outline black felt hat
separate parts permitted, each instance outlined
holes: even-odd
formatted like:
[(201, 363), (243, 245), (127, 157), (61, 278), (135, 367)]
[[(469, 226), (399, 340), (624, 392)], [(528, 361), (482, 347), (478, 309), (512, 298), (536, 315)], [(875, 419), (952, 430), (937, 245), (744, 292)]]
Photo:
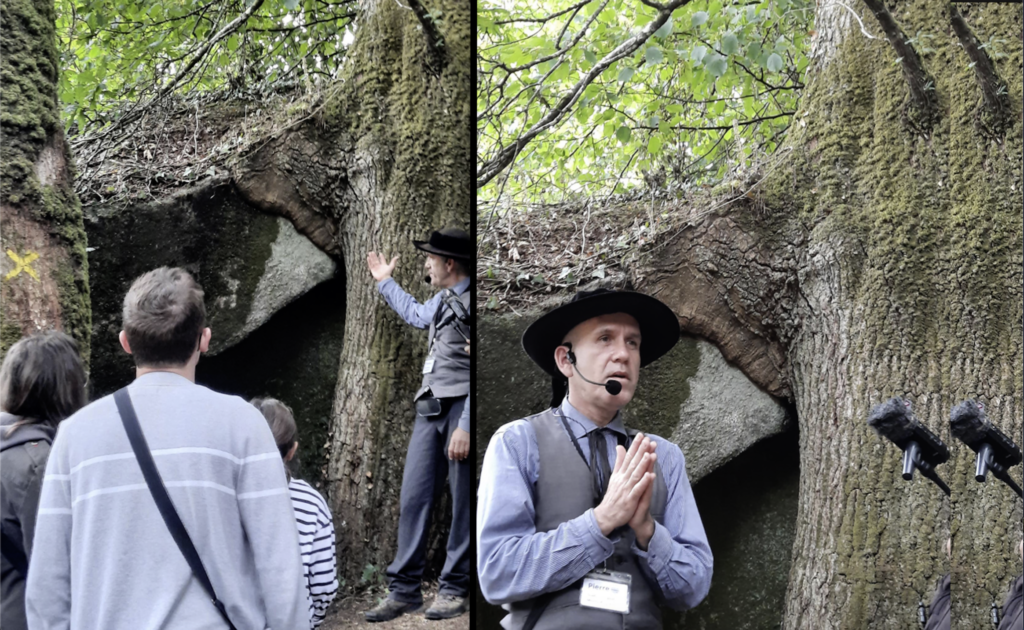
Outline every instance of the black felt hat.
[(452, 228), (448, 228), (432, 232), (428, 241), (413, 241), (414, 246), (418, 249), (436, 255), (468, 261), (474, 258), (474, 248), (470, 237), (465, 231)]
[(554, 357), (554, 350), (575, 326), (594, 317), (616, 313), (625, 313), (632, 316), (638, 323), (641, 332), (640, 367), (646, 366), (667, 353), (679, 341), (680, 331), (678, 319), (669, 307), (656, 298), (636, 292), (598, 289), (593, 291), (580, 291), (568, 302), (541, 316), (527, 328), (522, 337), (523, 348), (533, 361), (553, 378), (554, 397), (552, 405), (559, 404), (565, 392), (565, 378), (558, 369)]

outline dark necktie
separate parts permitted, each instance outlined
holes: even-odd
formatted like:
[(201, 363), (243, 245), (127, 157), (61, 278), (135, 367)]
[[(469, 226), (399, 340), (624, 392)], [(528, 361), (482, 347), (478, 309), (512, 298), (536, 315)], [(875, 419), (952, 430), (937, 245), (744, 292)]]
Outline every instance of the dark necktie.
[(609, 430), (601, 428), (590, 432), (588, 436), (592, 464), (591, 469), (593, 477), (594, 493), (598, 500), (602, 499), (607, 488), (611, 473), (606, 435)]

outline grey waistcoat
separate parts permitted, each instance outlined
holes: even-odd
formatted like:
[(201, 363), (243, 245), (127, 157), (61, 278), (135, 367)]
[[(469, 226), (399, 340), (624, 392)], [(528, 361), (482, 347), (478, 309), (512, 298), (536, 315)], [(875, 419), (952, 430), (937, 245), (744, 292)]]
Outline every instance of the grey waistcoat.
[[(457, 320), (447, 325), (439, 331), (435, 330), (436, 317), (429, 326), (428, 351), (434, 357), (435, 361), (432, 372), (423, 375), (421, 387), (417, 392), (414, 399), (418, 399), (430, 390), (433, 396), (439, 398), (449, 398), (467, 396), (470, 390), (470, 356), (465, 349), (467, 343), (461, 332), (470, 337), (471, 329)], [(468, 286), (459, 298), (468, 311), (471, 307), (471, 292)], [(442, 303), (441, 308), (446, 311), (450, 310)]]
[[(608, 570), (632, 574), (629, 615), (578, 606), (582, 579), (553, 595), (534, 630), (567, 630), (577, 628), (589, 630), (661, 630), (660, 587), (655, 583), (649, 582), (632, 550), (635, 537), (631, 529), (627, 525), (618, 531), (619, 539), (605, 565)], [(536, 528), (538, 532), (552, 531), (563, 523), (579, 516), (593, 507), (591, 471), (581, 457), (555, 414), (549, 410), (528, 419), (536, 434), (539, 457), (539, 475), (535, 490)], [(517, 630), (522, 628), (532, 608), (546, 596), (507, 605), (511, 615), (503, 621), (503, 626)], [(656, 464), (656, 478), (650, 513), (661, 524), (664, 520), (667, 490), (660, 465)]]

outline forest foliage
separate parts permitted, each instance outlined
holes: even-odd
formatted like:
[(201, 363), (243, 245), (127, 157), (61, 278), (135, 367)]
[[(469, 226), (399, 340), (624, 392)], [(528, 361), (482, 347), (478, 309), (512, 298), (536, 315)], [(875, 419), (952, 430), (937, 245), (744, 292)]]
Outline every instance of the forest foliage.
[(758, 156), (774, 152), (793, 119), (808, 64), (815, 4), (806, 0), (765, 0), (761, 1), (683, 0), (653, 32), (644, 32), (667, 6), (642, 0), (547, 0), (478, 0), (477, 76), (478, 80), (478, 191), (481, 201), (555, 202), (579, 194), (592, 198), (649, 188), (676, 189), (718, 181), (733, 167), (749, 166)]
[(291, 86), (311, 87), (336, 78), (353, 36), (357, 11), (356, 0), (180, 0), (157, 2), (149, 0), (57, 0), (57, 29), (61, 69), (60, 98), (68, 133), (75, 146), (139, 120), (145, 107), (169, 95), (200, 97), (217, 93), (258, 99), (262, 93)]

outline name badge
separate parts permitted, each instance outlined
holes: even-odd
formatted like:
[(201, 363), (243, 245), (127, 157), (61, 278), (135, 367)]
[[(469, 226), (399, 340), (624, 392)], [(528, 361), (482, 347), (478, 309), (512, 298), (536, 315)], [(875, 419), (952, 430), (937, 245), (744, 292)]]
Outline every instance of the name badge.
[(600, 609), (623, 614), (629, 613), (631, 575), (627, 573), (599, 570), (595, 570), (585, 576), (581, 590), (579, 604), (583, 607)]
[(434, 356), (428, 356), (424, 364), (422, 372), (423, 374), (427, 374), (431, 373), (434, 366), (435, 360)]

